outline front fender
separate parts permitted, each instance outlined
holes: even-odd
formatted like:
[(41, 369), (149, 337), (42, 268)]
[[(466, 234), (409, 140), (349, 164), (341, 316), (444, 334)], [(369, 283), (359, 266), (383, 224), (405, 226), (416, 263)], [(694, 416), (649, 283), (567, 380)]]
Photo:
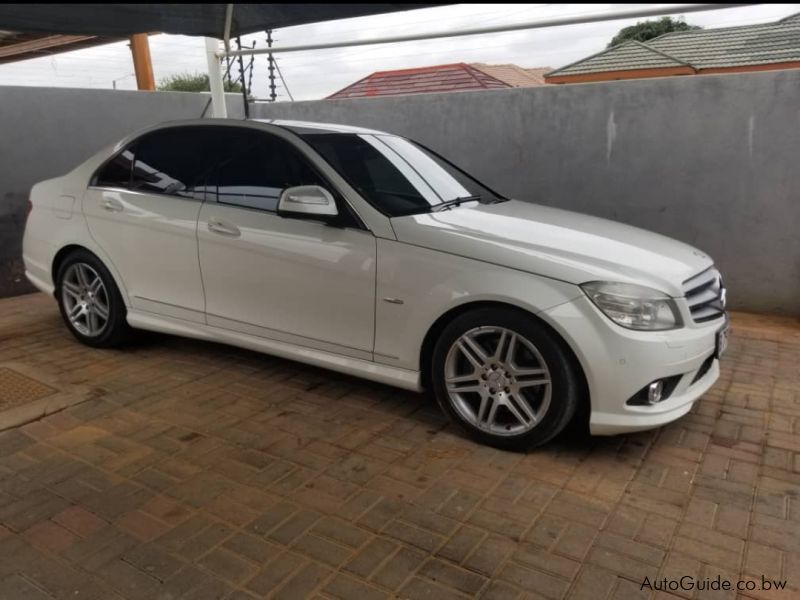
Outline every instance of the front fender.
[(374, 353), (376, 361), (402, 368), (417, 370), (424, 340), (431, 327), (441, 316), (458, 307), (477, 302), (501, 302), (535, 314), (569, 301), (581, 295), (580, 289), (575, 285), (488, 263), (394, 241), (378, 239), (378, 269), (376, 291), (376, 332)]

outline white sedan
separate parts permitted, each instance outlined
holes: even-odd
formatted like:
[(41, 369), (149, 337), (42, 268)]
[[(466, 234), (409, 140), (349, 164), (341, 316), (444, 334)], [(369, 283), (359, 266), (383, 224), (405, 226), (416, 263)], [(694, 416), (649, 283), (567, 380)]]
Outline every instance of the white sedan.
[(23, 243), (27, 278), (58, 301), (65, 323), (78, 340), (95, 348), (119, 345), (136, 328), (223, 342), (414, 390), (432, 389), (443, 410), (477, 440), (501, 447), (529, 447), (549, 441), (574, 418), (588, 418), (591, 432), (606, 435), (657, 427), (683, 416), (719, 376), (719, 357), (725, 348), (728, 330), (723, 283), (710, 258), (690, 246), (650, 232), (598, 218), (506, 198), (434, 152), (406, 138), (362, 128), (291, 121), (203, 120), (172, 122), (135, 133), (100, 152), (64, 176), (35, 184)]

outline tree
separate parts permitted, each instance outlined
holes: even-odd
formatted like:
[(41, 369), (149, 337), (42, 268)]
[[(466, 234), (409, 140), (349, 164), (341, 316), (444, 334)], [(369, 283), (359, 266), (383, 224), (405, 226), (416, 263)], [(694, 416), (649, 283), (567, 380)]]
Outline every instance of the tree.
[[(158, 90), (163, 91), (198, 92), (210, 91), (210, 87), (209, 78), (207, 74), (194, 73), (196, 74), (185, 73), (183, 74), (176, 74), (162, 79), (159, 83)], [(241, 93), (242, 89), (241, 84), (237, 82), (230, 82), (224, 79), (223, 84), (225, 92), (236, 92)]]
[(610, 42), (606, 48), (610, 48), (629, 40), (635, 40), (640, 42), (644, 42), (670, 32), (694, 30), (701, 29), (701, 27), (687, 24), (681, 16), (675, 19), (669, 17), (662, 17), (661, 19), (641, 21), (635, 25), (623, 28), (617, 34)]

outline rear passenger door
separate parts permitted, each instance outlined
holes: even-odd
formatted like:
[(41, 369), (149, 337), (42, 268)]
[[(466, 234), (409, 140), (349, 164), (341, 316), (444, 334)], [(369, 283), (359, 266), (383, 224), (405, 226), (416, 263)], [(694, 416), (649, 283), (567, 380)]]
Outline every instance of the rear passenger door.
[(214, 127), (183, 126), (156, 130), (146, 134), (131, 143), (98, 171), (84, 197), (83, 208), (91, 235), (108, 256), (120, 274), (133, 308), (139, 311), (204, 323), (204, 298), (197, 252), (197, 219), (206, 194), (206, 178), (209, 164), (213, 161), (213, 147), (209, 144), (208, 130)]

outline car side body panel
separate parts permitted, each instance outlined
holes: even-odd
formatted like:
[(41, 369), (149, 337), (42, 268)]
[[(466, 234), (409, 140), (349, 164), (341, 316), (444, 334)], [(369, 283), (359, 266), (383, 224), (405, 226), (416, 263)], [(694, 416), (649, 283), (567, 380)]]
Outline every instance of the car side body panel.
[[(93, 171), (105, 158), (104, 151), (96, 155), (97, 161), (91, 159), (66, 175), (37, 183), (33, 186), (30, 194), (31, 208), (23, 239), (23, 260), (29, 280), (40, 290), (48, 294), (53, 294), (55, 290), (54, 273), (54, 261), (60, 250), (70, 246), (85, 248), (100, 258), (112, 274), (126, 305), (130, 306), (125, 283), (110, 257), (101, 246), (96, 243), (90, 234), (81, 207), (88, 179)], [(71, 213), (67, 216), (63, 197), (74, 198)]]
[(123, 189), (89, 187), (83, 197), (82, 208), (92, 239), (111, 257), (115, 268), (126, 283), (130, 306), (138, 310), (171, 316), (190, 321), (205, 322), (203, 290), (197, 254), (197, 219), (202, 203), (191, 199), (144, 193)]
[[(312, 220), (285, 218), (273, 213), (208, 202), (202, 208), (197, 234), (208, 325), (219, 327), (364, 359), (371, 360), (374, 340), (374, 314), (376, 238), (369, 232), (357, 229), (334, 227)], [(210, 226), (215, 223), (222, 223), (231, 233), (217, 232)]]

